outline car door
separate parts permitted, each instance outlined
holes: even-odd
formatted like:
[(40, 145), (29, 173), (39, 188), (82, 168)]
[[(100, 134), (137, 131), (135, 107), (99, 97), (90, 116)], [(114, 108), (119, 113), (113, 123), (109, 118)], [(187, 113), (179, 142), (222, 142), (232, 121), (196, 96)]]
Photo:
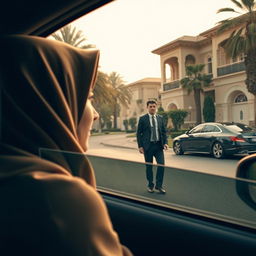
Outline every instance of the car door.
[(202, 152), (203, 144), (202, 144), (204, 136), (204, 134), (203, 129), (204, 125), (198, 125), (189, 132), (187, 133), (188, 137), (183, 141), (182, 146), (184, 150), (185, 151), (189, 151)]
[(206, 124), (203, 128), (203, 136), (201, 138), (201, 143), (203, 152), (211, 152), (212, 143), (215, 139), (221, 132), (221, 131), (216, 125), (210, 124)]

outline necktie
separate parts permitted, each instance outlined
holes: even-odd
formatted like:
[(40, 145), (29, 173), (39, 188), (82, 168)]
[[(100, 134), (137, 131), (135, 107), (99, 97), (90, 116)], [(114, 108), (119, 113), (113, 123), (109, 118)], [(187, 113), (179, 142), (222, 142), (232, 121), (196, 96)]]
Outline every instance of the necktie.
[(157, 140), (156, 127), (156, 123), (155, 118), (152, 114), (152, 127), (153, 125), (152, 129), (153, 127), (152, 134), (152, 139), (155, 143)]

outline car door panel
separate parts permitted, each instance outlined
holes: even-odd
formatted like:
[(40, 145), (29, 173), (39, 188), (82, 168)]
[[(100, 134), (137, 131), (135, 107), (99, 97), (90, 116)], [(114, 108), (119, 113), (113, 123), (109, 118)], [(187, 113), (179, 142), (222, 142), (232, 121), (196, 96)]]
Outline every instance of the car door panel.
[(189, 134), (189, 138), (187, 139), (185, 149), (188, 151), (197, 151), (202, 152), (203, 148), (204, 134), (202, 133), (196, 133), (194, 134)]
[(134, 255), (226, 255), (254, 255), (256, 248), (256, 236), (253, 230), (239, 228), (235, 225), (227, 225), (219, 222), (169, 209), (129, 200), (122, 199), (102, 193), (106, 203), (115, 229), (118, 233), (122, 243), (130, 248)]

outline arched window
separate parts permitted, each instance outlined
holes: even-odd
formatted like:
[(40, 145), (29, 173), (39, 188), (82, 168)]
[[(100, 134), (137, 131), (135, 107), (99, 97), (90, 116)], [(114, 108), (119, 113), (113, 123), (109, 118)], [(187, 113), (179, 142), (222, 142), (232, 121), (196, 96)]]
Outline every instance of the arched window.
[(240, 94), (236, 96), (234, 102), (237, 103), (243, 102), (247, 102), (248, 100), (245, 94)]
[(168, 110), (177, 110), (178, 109), (176, 105), (177, 104), (172, 103), (168, 105)]
[(167, 62), (165, 65), (165, 82), (170, 82), (171, 80), (171, 68), (169, 64)]
[(185, 63), (186, 67), (188, 65), (194, 65), (196, 62), (195, 57), (192, 55), (187, 55), (185, 61)]

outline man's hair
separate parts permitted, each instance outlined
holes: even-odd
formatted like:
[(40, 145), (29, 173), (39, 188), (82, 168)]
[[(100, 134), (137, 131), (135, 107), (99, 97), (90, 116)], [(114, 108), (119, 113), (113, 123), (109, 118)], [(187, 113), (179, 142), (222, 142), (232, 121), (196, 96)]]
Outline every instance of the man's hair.
[(149, 104), (156, 104), (157, 106), (157, 102), (154, 100), (151, 100), (147, 101), (146, 105), (147, 103), (147, 108)]

